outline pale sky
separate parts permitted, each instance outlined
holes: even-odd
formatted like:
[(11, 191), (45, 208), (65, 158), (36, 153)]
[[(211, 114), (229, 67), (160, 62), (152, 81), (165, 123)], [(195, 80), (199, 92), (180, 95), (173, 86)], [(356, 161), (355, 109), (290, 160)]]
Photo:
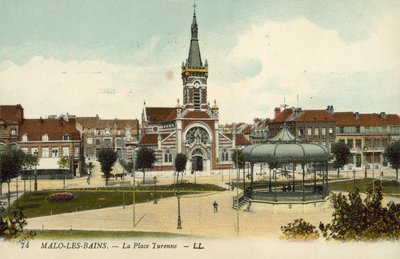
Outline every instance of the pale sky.
[[(251, 122), (255, 117), (272, 117), (274, 108), (286, 102), (288, 106), (299, 106), (305, 109), (325, 109), (327, 105), (333, 105), (336, 111), (344, 111), (400, 113), (400, 0), (351, 0), (326, 1), (310, 0), (294, 1), (196, 0), (201, 56), (209, 63), (208, 98), (211, 104), (215, 98), (220, 106), (220, 123), (239, 121)], [(98, 114), (103, 118), (139, 119), (145, 98), (147, 106), (160, 107), (176, 106), (177, 98), (182, 99), (181, 65), (188, 55), (193, 8), (193, 1), (187, 0), (128, 0), (85, 0), (65, 1), (1, 0), (0, 8), (0, 104), (22, 104), (27, 118), (67, 113), (79, 116), (94, 116)]]

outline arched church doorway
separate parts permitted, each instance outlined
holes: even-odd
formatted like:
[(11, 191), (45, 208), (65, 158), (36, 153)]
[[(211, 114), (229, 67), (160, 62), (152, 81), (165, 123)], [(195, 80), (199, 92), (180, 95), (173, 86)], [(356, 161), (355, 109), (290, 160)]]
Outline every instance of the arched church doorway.
[(192, 154), (192, 170), (197, 171), (203, 171), (203, 153), (200, 149), (196, 149)]

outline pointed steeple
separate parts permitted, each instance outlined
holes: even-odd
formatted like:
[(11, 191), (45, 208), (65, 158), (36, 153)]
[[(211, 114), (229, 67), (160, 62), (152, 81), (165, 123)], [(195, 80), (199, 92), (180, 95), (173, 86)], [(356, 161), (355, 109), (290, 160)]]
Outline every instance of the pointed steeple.
[[(188, 61), (188, 66), (191, 67), (202, 67), (203, 65), (201, 58), (200, 50), (199, 46), (198, 37), (198, 27), (197, 22), (195, 8), (194, 10), (193, 19), (191, 27), (191, 40), (189, 52)], [(194, 5), (194, 9), (195, 7), (197, 5)]]

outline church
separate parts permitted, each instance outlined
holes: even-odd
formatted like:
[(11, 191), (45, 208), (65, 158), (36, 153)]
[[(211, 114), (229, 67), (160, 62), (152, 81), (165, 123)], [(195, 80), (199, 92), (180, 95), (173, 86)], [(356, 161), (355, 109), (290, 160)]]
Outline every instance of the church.
[(182, 82), (182, 105), (179, 99), (174, 107), (146, 107), (145, 102), (142, 114), (142, 122), (141, 137), (139, 145), (148, 147), (155, 151), (156, 159), (153, 170), (174, 170), (174, 162), (176, 154), (181, 153), (186, 154), (188, 161), (186, 168), (187, 171), (201, 171), (210, 173), (214, 170), (228, 169), (233, 167), (232, 158), (232, 153), (234, 149), (250, 144), (243, 134), (224, 134), (219, 124), (219, 107), (214, 99), (212, 106), (208, 100), (207, 92), (208, 66), (207, 60), (203, 61), (201, 57), (198, 35), (198, 26), (196, 16), (196, 12), (194, 11), (191, 27), (191, 38), (188, 58), (182, 64), (181, 70)]

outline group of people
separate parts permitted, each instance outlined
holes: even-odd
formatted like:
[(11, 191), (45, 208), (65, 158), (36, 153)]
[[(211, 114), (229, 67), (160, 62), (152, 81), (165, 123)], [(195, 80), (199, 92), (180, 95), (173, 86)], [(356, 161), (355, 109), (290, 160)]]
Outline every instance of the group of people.
[(287, 192), (285, 191), (290, 192), (292, 191), (292, 189), (291, 185), (288, 185), (286, 188), (285, 184), (282, 189), (283, 192)]

